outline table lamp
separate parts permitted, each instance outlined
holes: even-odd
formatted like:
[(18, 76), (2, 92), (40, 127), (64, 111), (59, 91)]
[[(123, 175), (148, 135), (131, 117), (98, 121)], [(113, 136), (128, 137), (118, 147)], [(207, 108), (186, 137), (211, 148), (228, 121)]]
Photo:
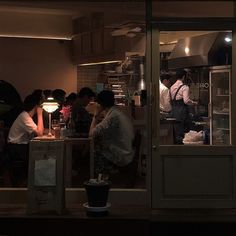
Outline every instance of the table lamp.
[(46, 101), (42, 103), (42, 107), (45, 111), (49, 113), (49, 129), (48, 136), (52, 136), (51, 129), (51, 113), (52, 113), (58, 109), (59, 105), (52, 97), (48, 97)]

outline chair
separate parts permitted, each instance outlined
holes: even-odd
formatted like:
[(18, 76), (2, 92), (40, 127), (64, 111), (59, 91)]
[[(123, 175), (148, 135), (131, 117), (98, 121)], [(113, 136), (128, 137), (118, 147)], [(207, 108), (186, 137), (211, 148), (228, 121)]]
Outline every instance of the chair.
[(27, 144), (7, 144), (6, 151), (7, 162), (6, 165), (10, 174), (10, 178), (12, 186), (13, 187), (26, 187), (27, 185), (28, 165), (28, 156), (29, 148)]
[(134, 156), (132, 161), (128, 165), (121, 167), (118, 168), (119, 172), (119, 173), (110, 176), (110, 179), (112, 183), (112, 187), (116, 187), (133, 188), (135, 185), (137, 175), (138, 171), (139, 159), (140, 153), (140, 149), (142, 136), (140, 130), (136, 130), (133, 142)]

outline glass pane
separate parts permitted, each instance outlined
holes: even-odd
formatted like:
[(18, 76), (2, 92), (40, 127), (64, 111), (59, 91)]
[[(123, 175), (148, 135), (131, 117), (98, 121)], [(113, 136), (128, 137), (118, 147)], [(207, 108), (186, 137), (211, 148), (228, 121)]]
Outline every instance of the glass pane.
[(231, 100), (231, 89), (230, 84), (232, 56), (232, 32), (228, 31), (207, 31), (161, 31), (160, 34), (160, 133), (160, 145), (180, 144), (191, 145), (227, 145), (231, 144), (230, 112)]
[[(36, 88), (56, 88), (63, 89), (67, 92), (66, 97), (71, 92), (79, 92), (82, 87), (88, 87), (97, 93), (104, 89), (112, 90), (115, 94), (115, 107), (129, 118), (135, 135), (130, 142), (132, 151), (131, 156), (132, 161), (124, 164), (128, 167), (116, 175), (117, 184), (111, 187), (146, 188), (146, 141), (146, 124), (145, 120), (146, 110), (146, 97), (144, 68), (145, 62), (146, 35), (145, 10), (145, 1), (87, 1), (67, 2), (55, 1), (52, 3), (26, 2), (22, 4), (15, 3), (3, 8), (3, 18), (15, 18), (8, 32), (3, 33), (2, 43), (5, 55), (14, 50), (11, 45), (17, 47), (18, 60), (12, 61), (10, 57), (4, 57), (5, 79), (13, 78), (13, 83), (19, 91), (20, 95), (28, 95)], [(75, 143), (71, 139), (72, 145), (65, 151), (66, 167), (66, 186), (75, 187), (84, 187), (83, 182), (91, 177), (91, 171), (94, 167), (90, 161), (91, 157), (90, 146), (86, 144)], [(0, 127), (0, 155), (4, 157), (3, 148), (6, 141), (5, 128)], [(37, 25), (45, 22), (46, 28), (32, 27), (36, 30), (30, 30), (24, 22), (32, 22)], [(17, 163), (17, 173), (27, 175), (27, 161), (24, 161), (24, 169)], [(93, 118), (96, 103), (91, 103), (85, 108)], [(0, 177), (0, 184), (4, 187), (12, 186), (12, 183), (6, 183), (3, 170)], [(107, 150), (115, 143), (112, 137), (106, 145)], [(85, 134), (76, 136), (70, 138), (88, 137), (88, 129)], [(17, 31), (14, 26), (23, 21)], [(27, 79), (28, 83), (22, 83), (21, 78)], [(24, 7), (28, 9), (28, 14), (24, 14)], [(27, 187), (27, 180), (22, 183)], [(9, 35), (16, 36), (13, 40)], [(76, 132), (84, 127), (77, 128)], [(113, 150), (113, 155), (118, 154)], [(25, 50), (26, 46), (31, 50)], [(34, 73), (38, 70), (42, 73)], [(121, 130), (124, 134), (127, 130)], [(27, 70), (26, 74), (21, 72)], [(119, 146), (119, 139), (116, 146)], [(31, 77), (35, 79), (33, 83)], [(38, 7), (42, 10), (37, 11)], [(94, 149), (97, 144), (95, 141)]]
[(153, 16), (156, 17), (233, 17), (234, 15), (233, 8), (234, 10), (234, 2), (232, 1), (153, 1)]
[(231, 101), (230, 84), (230, 71), (231, 73), (230, 67), (224, 68), (216, 67), (210, 71), (212, 88), (212, 138), (211, 143), (214, 145), (227, 145), (231, 144), (230, 129), (230, 105)]
[[(145, 25), (145, 3), (141, 1), (130, 1), (125, 2), (100, 2), (99, 5), (104, 17), (103, 19), (104, 29), (101, 33), (96, 29), (92, 30), (83, 41), (85, 31), (80, 34), (80, 29), (74, 40), (74, 46), (79, 50), (81, 49), (81, 39), (84, 44), (83, 50), (79, 51), (77, 73), (78, 79), (78, 90), (83, 87), (90, 87), (98, 94), (105, 89), (114, 92), (115, 104), (114, 109), (115, 119), (118, 118), (117, 123), (113, 123), (109, 118), (109, 109), (105, 110), (100, 120), (96, 121), (100, 124), (101, 130), (94, 136), (94, 177), (97, 178), (99, 173), (103, 173), (104, 178), (108, 177), (112, 183), (112, 187), (119, 188), (146, 188), (146, 159), (147, 155), (146, 144), (146, 88), (144, 67), (145, 63), (146, 32)], [(73, 172), (72, 180), (73, 187), (80, 187), (83, 179), (87, 178), (86, 173), (80, 169), (77, 173)], [(93, 117), (96, 112), (96, 103), (86, 107)], [(91, 12), (94, 12), (94, 4), (88, 3), (87, 7), (91, 7)], [(128, 131), (131, 125), (133, 129), (133, 136), (131, 137)], [(78, 169), (79, 163), (74, 162), (74, 168)], [(102, 44), (99, 48), (99, 40), (103, 38)], [(108, 121), (106, 127), (103, 125), (106, 120)], [(76, 160), (76, 155), (72, 160)], [(89, 39), (91, 43), (88, 44)]]

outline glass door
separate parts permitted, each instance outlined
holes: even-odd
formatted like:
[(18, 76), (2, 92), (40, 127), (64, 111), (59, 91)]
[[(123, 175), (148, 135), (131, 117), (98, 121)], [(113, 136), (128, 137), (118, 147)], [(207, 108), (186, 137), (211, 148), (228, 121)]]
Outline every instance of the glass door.
[[(232, 42), (226, 45), (225, 37), (228, 33), (235, 34), (231, 31), (221, 28), (217, 31), (211, 29), (213, 23), (206, 27), (203, 19), (195, 24), (191, 21), (192, 27), (183, 20), (181, 28), (167, 20), (166, 22), (153, 24), (152, 37), (152, 91), (153, 100), (158, 102), (151, 104), (152, 126), (152, 208), (161, 208), (231, 208), (236, 206), (234, 165), (235, 159), (234, 135), (231, 136), (230, 130), (234, 130), (230, 120), (233, 119), (234, 114), (231, 108), (231, 91), (234, 87), (231, 83), (231, 67), (233, 76), (235, 72), (230, 59), (234, 57), (235, 49)], [(170, 99), (180, 101), (184, 108), (188, 105), (188, 118), (183, 121), (178, 117), (172, 117), (173, 112), (166, 111), (162, 117), (161, 94), (164, 84), (170, 92)], [(177, 127), (182, 128), (182, 143), (175, 142)], [(220, 136), (214, 133), (219, 130), (224, 134), (220, 145), (215, 140)], [(170, 76), (169, 83), (165, 85), (166, 75)], [(189, 142), (185, 142), (186, 136), (192, 137)], [(179, 76), (179, 71), (185, 71), (184, 75)], [(203, 27), (199, 31), (199, 23)], [(179, 94), (174, 97), (180, 87)]]

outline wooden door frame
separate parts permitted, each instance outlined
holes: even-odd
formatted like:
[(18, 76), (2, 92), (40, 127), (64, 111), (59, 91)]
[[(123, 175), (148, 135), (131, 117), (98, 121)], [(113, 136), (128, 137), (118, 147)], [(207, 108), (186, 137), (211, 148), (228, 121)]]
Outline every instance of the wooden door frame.
[[(173, 201), (167, 201), (163, 200), (161, 193), (163, 191), (162, 174), (162, 163), (161, 156), (164, 153), (185, 153), (186, 147), (181, 145), (163, 146), (160, 145), (160, 139), (157, 131), (159, 130), (159, 95), (159, 86), (160, 66), (159, 57), (155, 56), (159, 54), (159, 45), (155, 42), (159, 42), (159, 31), (193, 31), (206, 30), (210, 31), (225, 30), (232, 30), (233, 37), (232, 56), (232, 65), (233, 65), (236, 57), (236, 34), (235, 32), (236, 26), (233, 18), (159, 18), (151, 19), (151, 31), (150, 36), (151, 46), (147, 48), (147, 56), (151, 56), (148, 62), (152, 62), (147, 73), (150, 77), (148, 80), (151, 84), (150, 89), (151, 104), (150, 109), (149, 123), (151, 124), (150, 130), (153, 130), (150, 132), (151, 164), (151, 184), (152, 188), (151, 199), (152, 208), (156, 209), (159, 208), (182, 208), (187, 206), (194, 207), (209, 207), (209, 205), (205, 202), (200, 203), (196, 201), (193, 205), (191, 201), (178, 200), (178, 203)], [(232, 133), (236, 128), (236, 124), (232, 122), (231, 130), (232, 134), (232, 144), (229, 151), (233, 156), (233, 180), (235, 183), (235, 174), (236, 170), (235, 159), (235, 155), (236, 133)], [(210, 154), (214, 147), (212, 146), (198, 146), (199, 155)], [(236, 207), (235, 199), (231, 201), (222, 204), (219, 202), (212, 207), (225, 207), (227, 208)], [(235, 121), (236, 115), (236, 109), (232, 103), (231, 119)], [(216, 147), (221, 153), (227, 152), (228, 147)], [(232, 97), (234, 90), (236, 94), (236, 84), (232, 79)], [(232, 66), (232, 78), (236, 77), (236, 67)], [(188, 147), (188, 154), (197, 149), (195, 148)], [(235, 187), (232, 194), (235, 196)]]

